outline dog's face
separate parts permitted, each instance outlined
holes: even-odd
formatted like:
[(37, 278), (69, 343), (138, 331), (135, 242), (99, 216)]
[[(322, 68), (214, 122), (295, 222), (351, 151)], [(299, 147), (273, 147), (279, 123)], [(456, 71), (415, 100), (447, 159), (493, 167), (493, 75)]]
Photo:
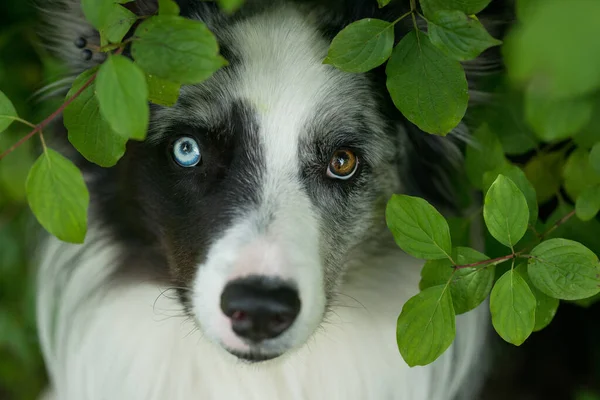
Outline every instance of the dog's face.
[(343, 277), (349, 252), (367, 238), (374, 225), (382, 226), (385, 201), (396, 188), (396, 169), (393, 163), (397, 151), (390, 126), (380, 114), (372, 86), (366, 76), (344, 73), (323, 63), (329, 42), (296, 11), (287, 10), (238, 22), (221, 35), (231, 64), (202, 85), (185, 87), (176, 107), (155, 109), (149, 140), (128, 153), (128, 168), (136, 176), (140, 205), (156, 231), (169, 261), (170, 274), (177, 283), (190, 289), (187, 293), (189, 310), (206, 336), (238, 356), (249, 359), (268, 359), (302, 345), (322, 322), (326, 308)]

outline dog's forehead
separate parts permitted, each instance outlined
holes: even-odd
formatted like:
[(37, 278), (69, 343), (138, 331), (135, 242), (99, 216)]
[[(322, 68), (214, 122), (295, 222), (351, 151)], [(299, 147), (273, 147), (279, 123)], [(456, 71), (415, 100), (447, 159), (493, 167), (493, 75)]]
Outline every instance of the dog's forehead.
[(288, 10), (284, 13), (259, 15), (236, 23), (219, 32), (218, 36), (223, 50), (231, 64), (202, 84), (184, 87), (177, 105), (170, 109), (159, 110), (156, 120), (158, 126), (175, 122), (210, 128), (226, 126), (231, 110), (241, 103), (248, 112), (246, 118), (255, 121), (263, 143), (275, 147), (280, 151), (285, 148), (294, 149), (305, 137), (313, 141), (344, 132), (354, 134), (378, 128), (381, 120), (369, 81), (365, 76), (343, 72), (323, 62), (327, 54), (329, 43), (316, 26), (294, 10)]

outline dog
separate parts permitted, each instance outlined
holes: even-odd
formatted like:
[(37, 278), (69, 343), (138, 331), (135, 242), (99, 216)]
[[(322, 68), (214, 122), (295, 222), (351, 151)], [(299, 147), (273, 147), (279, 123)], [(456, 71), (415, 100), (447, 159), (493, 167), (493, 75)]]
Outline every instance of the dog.
[[(128, 143), (126, 154), (114, 168), (101, 168), (86, 161), (66, 144), (63, 125), (56, 125), (54, 144), (82, 168), (91, 196), (88, 233), (84, 245), (69, 244), (46, 236), (39, 252), (37, 301), (40, 341), (50, 380), (46, 398), (61, 400), (245, 399), (442, 400), (475, 398), (485, 379), (489, 315), (485, 305), (457, 318), (457, 340), (440, 358), (428, 366), (409, 368), (398, 352), (395, 323), (404, 303), (417, 292), (422, 262), (399, 250), (385, 224), (385, 205), (394, 192), (422, 196), (448, 215), (456, 210), (451, 181), (461, 165), (461, 147), (469, 129), (463, 124), (447, 138), (426, 134), (402, 117), (386, 93), (383, 66), (365, 74), (345, 73), (323, 62), (333, 37), (350, 22), (369, 17), (393, 20), (407, 10), (408, 1), (397, 1), (380, 10), (374, 0), (291, 1), (247, 0), (238, 12), (226, 16), (213, 2), (179, 1), (182, 16), (204, 22), (214, 33), (229, 64), (202, 84), (183, 86), (177, 104), (172, 107), (151, 106), (151, 123), (146, 141)], [(103, 61), (101, 53), (85, 59), (73, 41), (82, 36), (90, 44), (99, 44), (98, 33), (85, 21), (77, 0), (52, 0), (42, 6), (50, 30), (48, 47), (69, 65), (72, 76)], [(466, 66), (473, 101), (484, 97), (475, 83), (496, 62), (497, 55), (485, 55)], [(408, 18), (396, 25), (396, 41), (413, 28)], [(136, 0), (137, 9), (148, 13), (156, 9), (156, 1)], [(493, 4), (479, 19), (492, 22), (499, 7)]]

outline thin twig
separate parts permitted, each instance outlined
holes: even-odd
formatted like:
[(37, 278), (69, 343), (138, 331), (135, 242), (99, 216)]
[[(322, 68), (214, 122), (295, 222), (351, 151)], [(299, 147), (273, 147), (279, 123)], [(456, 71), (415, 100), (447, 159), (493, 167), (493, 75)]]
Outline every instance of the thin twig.
[(40, 123), (30, 132), (7, 150), (0, 155), (0, 160), (1, 160), (37, 133), (44, 129), (48, 125), (63, 112), (65, 108), (73, 102), (86, 88), (92, 84), (96, 77), (96, 73), (94, 73), (74, 95), (63, 103), (60, 107), (49, 116)]
[(499, 257), (492, 259), (485, 260), (478, 262), (468, 264), (455, 266), (455, 270), (466, 268), (474, 267), (487, 264), (503, 262), (516, 257), (520, 255), (520, 253), (515, 253), (517, 254), (510, 254), (505, 256)]
[(573, 210), (567, 214), (560, 219), (551, 227), (543, 233), (541, 234), (540, 238), (542, 239), (549, 235), (551, 233), (560, 226), (566, 222), (572, 217), (576, 214), (575, 210)]
[[(527, 254), (522, 254), (529, 250), (522, 250), (519, 252), (515, 253), (504, 256), (464, 265), (458, 265), (454, 267), (455, 270), (483, 265), (493, 263), (498, 263), (502, 262), (519, 257), (524, 257), (528, 258), (531, 257)], [(575, 209), (564, 216), (560, 219), (551, 227), (539, 236), (541, 240), (552, 232), (557, 228), (568, 221), (572, 217), (575, 215)]]

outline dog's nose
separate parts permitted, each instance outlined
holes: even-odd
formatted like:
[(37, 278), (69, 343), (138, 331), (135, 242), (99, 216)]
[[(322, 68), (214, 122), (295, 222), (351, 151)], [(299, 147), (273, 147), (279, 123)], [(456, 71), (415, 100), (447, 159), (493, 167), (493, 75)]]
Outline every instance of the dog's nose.
[(297, 291), (282, 281), (269, 279), (261, 277), (249, 277), (233, 281), (227, 284), (221, 296), (221, 308), (224, 314), (231, 319), (233, 331), (239, 336), (254, 342), (258, 342), (276, 337), (281, 334), (291, 326), (300, 311), (300, 301)]

